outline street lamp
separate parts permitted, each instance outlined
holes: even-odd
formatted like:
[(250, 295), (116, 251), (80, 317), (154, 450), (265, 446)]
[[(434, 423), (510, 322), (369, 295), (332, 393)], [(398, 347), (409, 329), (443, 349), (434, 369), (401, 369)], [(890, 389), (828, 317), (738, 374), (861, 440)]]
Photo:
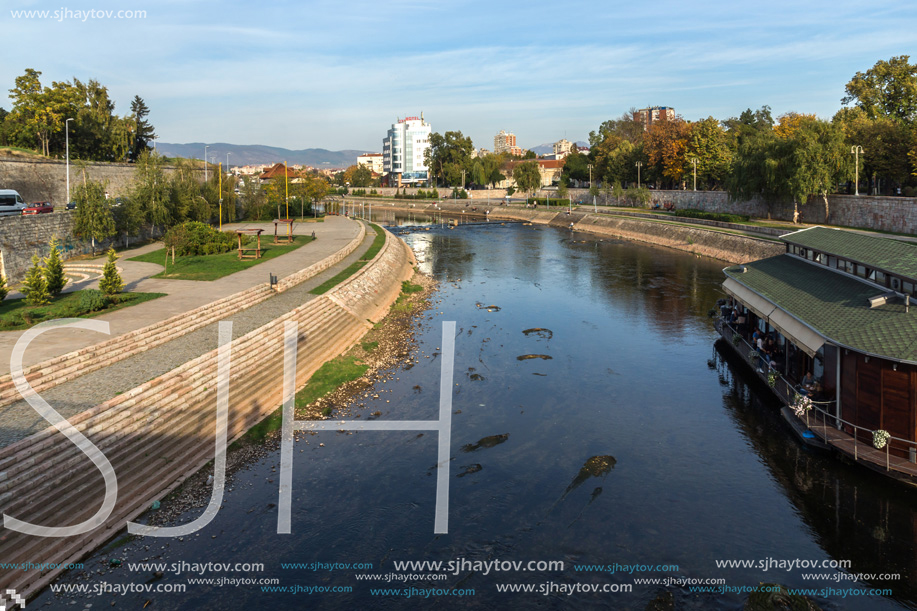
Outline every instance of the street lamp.
[(206, 183), (208, 178), (207, 159), (207, 150), (209, 147), (209, 145), (205, 145), (205, 153), (203, 158), (204, 164), (205, 177), (205, 181)]
[[(587, 166), (589, 170), (589, 187), (590, 193), (592, 190), (592, 176), (593, 164), (588, 164)], [(594, 213), (597, 213), (597, 208), (595, 195), (593, 195), (594, 209)]]
[(642, 161), (638, 161), (634, 164), (637, 168), (638, 172), (638, 188), (640, 188), (640, 170), (642, 166)]
[(218, 186), (219, 200), (219, 228), (221, 232), (222, 230), (222, 183), (222, 164), (220, 164), (219, 171), (219, 182)]
[(690, 161), (692, 162), (693, 166), (693, 190), (696, 191), (696, 170), (697, 162), (698, 162), (697, 158), (691, 158)]
[(69, 161), (69, 122), (75, 120), (72, 118), (68, 118), (65, 122), (66, 153), (66, 187), (67, 191), (66, 200), (65, 204), (69, 204), (71, 200), (70, 199), (70, 184)]
[(859, 154), (864, 153), (863, 148), (859, 145), (854, 145), (851, 149), (851, 153), (855, 155), (855, 195), (858, 196), (858, 158)]

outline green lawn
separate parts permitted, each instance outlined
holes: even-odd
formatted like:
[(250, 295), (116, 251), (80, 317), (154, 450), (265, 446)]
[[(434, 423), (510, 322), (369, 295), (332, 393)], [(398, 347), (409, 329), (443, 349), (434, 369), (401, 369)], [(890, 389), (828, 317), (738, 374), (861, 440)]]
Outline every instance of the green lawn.
[(292, 251), (312, 241), (311, 237), (298, 235), (294, 237), (294, 243), (277, 245), (269, 244), (274, 238), (262, 235), (262, 256), (258, 259), (239, 260), (236, 249), (224, 254), (176, 257), (174, 265), (165, 248), (128, 259), (131, 260), (166, 265), (166, 270), (154, 276), (156, 278), (211, 281), (254, 266)]
[(378, 226), (374, 224), (369, 224), (377, 234), (372, 244), (365, 254), (357, 261), (353, 263), (330, 279), (310, 291), (310, 294), (321, 295), (333, 288), (354, 274), (376, 256), (384, 244), (385, 240), (385, 232)]
[(104, 309), (92, 312), (83, 312), (80, 307), (80, 297), (84, 290), (61, 294), (48, 305), (44, 306), (30, 306), (26, 304), (24, 299), (4, 300), (0, 305), (0, 330), (6, 331), (27, 329), (35, 324), (48, 320), (72, 317), (89, 318), (142, 303), (165, 295), (165, 293), (123, 293), (116, 296), (118, 303), (110, 305)]

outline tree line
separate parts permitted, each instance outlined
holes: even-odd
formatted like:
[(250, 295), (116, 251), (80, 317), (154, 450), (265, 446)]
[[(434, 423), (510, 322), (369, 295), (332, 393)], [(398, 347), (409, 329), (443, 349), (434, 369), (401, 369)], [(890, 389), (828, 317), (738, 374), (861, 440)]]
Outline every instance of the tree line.
[[(594, 184), (619, 193), (624, 186), (647, 184), (670, 189), (695, 188), (727, 191), (735, 198), (760, 197), (767, 201), (792, 201), (801, 205), (814, 195), (827, 203), (827, 194), (835, 192), (917, 195), (917, 64), (910, 64), (907, 54), (879, 61), (866, 72), (857, 72), (846, 85), (841, 109), (829, 120), (796, 111), (774, 117), (769, 106), (746, 110), (738, 116), (721, 120), (711, 117), (692, 122), (680, 117), (652, 122), (648, 129), (636, 117), (636, 108), (605, 122), (589, 134), (588, 154), (575, 150), (566, 156), (560, 187), (591, 180)], [(424, 159), (436, 184), (460, 185), (464, 169), (466, 185), (493, 186), (511, 172), (521, 190), (531, 190), (538, 179), (535, 164), (519, 164), (509, 173), (508, 156), (491, 154), (473, 159), (471, 139), (454, 130), (441, 135), (434, 132)], [(853, 183), (858, 172), (859, 186)]]
[[(51, 86), (42, 86), (40, 72), (31, 68), (15, 79), (15, 85), (9, 92), (13, 103), (10, 111), (0, 108), (0, 145), (25, 148), (35, 150), (46, 156), (64, 157), (68, 130), (70, 135), (70, 157), (77, 159), (100, 161), (136, 161), (156, 137), (153, 127), (148, 120), (149, 109), (141, 96), (135, 96), (130, 107), (130, 114), (121, 116), (115, 114), (115, 105), (109, 96), (107, 88), (94, 79), (84, 82), (75, 78), (71, 81), (52, 82)], [(73, 120), (67, 125), (68, 118)]]

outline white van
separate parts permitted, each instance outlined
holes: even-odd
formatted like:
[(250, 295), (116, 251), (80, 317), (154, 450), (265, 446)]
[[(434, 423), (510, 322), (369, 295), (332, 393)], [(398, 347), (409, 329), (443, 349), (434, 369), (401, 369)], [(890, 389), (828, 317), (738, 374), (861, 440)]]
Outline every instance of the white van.
[(27, 207), (27, 204), (16, 190), (0, 189), (0, 216), (21, 215), (23, 209)]

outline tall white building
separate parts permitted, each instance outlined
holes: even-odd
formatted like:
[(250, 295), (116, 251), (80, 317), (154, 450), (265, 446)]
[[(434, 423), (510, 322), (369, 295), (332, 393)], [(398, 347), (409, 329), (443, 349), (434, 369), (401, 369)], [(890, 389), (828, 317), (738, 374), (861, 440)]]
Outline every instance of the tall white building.
[(404, 184), (413, 184), (428, 180), (428, 169), (424, 161), (424, 152), (430, 147), (429, 138), (432, 131), (431, 125), (425, 122), (422, 113), (420, 117), (407, 117), (399, 120), (392, 126), (383, 142), (383, 171), (389, 178), (389, 184), (397, 186)]

